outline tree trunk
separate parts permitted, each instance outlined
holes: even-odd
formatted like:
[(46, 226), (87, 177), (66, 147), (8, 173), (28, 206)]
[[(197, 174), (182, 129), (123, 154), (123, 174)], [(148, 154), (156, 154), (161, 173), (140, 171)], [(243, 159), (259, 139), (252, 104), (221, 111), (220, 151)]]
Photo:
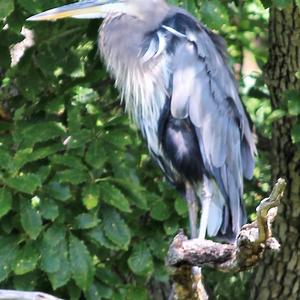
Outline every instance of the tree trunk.
[[(260, 300), (271, 299), (282, 299), (295, 300), (300, 299), (300, 152), (299, 148), (293, 143), (291, 135), (293, 126), (299, 121), (299, 117), (290, 117), (288, 116), (274, 123), (273, 127), (272, 150), (272, 175), (274, 180), (280, 177), (286, 178), (288, 184), (283, 202), (279, 209), (277, 220), (274, 229), (274, 235), (279, 238), (282, 248), (280, 252), (274, 255), (267, 254), (263, 262), (256, 271), (253, 282), (250, 299)], [(280, 108), (284, 105), (287, 106), (283, 97), (283, 93), (288, 90), (296, 90), (300, 91), (300, 80), (297, 79), (296, 72), (300, 70), (300, 9), (294, 3), (282, 10), (274, 7), (270, 8), (270, 35), (269, 39), (270, 51), (269, 61), (265, 70), (265, 77), (270, 91), (272, 104), (274, 110)]]

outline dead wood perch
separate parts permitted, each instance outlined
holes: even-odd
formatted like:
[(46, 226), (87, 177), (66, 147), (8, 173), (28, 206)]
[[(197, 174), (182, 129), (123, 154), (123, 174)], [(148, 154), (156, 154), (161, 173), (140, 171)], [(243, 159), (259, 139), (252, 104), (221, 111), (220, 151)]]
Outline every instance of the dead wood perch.
[(51, 295), (39, 292), (27, 292), (23, 291), (7, 290), (0, 290), (0, 300), (62, 300), (62, 299), (52, 296)]
[(279, 179), (269, 197), (263, 200), (257, 208), (257, 220), (250, 224), (247, 224), (242, 227), (235, 243), (236, 244), (224, 244), (218, 243), (208, 240), (205, 241), (197, 239), (190, 240), (181, 232), (175, 237), (169, 249), (167, 259), (167, 265), (174, 267), (180, 267), (185, 265), (190, 266), (209, 267), (226, 272), (237, 272), (245, 270), (252, 267), (257, 264), (266, 250), (279, 251), (280, 245), (276, 239), (272, 235), (271, 226), (275, 219), (277, 213), (277, 209), (283, 196), (286, 185), (285, 179)]

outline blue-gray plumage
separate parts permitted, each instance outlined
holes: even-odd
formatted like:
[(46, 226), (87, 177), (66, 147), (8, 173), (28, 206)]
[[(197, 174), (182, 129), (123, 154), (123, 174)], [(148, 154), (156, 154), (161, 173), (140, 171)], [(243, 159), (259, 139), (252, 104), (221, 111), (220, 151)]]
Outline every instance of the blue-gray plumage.
[[(185, 10), (168, 5), (164, 0), (89, 0), (45, 12), (31, 18), (29, 20), (48, 20), (66, 17), (87, 18), (104, 17), (100, 31), (99, 48), (109, 71), (116, 79), (116, 85), (120, 90), (128, 113), (140, 129), (148, 145), (150, 153), (164, 172), (169, 181), (185, 194), (188, 203), (192, 238), (198, 235), (203, 239), (206, 233), (211, 236), (218, 236), (233, 239), (246, 219), (242, 198), (243, 194), (243, 177), (250, 179), (253, 173), (256, 149), (248, 121), (240, 99), (234, 78), (227, 63), (225, 46), (222, 39), (210, 31)], [(199, 234), (196, 227), (197, 207), (197, 198), (203, 206)]]

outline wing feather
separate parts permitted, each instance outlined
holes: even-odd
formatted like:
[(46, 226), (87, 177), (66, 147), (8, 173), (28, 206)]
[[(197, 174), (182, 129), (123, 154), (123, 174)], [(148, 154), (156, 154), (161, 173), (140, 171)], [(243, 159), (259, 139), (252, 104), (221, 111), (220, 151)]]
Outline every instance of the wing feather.
[(193, 63), (193, 55), (194, 49), (192, 44), (186, 44), (188, 45), (180, 44), (177, 51), (181, 53), (182, 59), (174, 66), (173, 73), (173, 86), (179, 87), (173, 90), (171, 108), (172, 115), (176, 118), (182, 119), (187, 117), (189, 113), (188, 110), (189, 109), (188, 105), (190, 101), (189, 96), (188, 98), (185, 91), (191, 91), (195, 85), (193, 81), (186, 80), (186, 78), (193, 78), (197, 75), (194, 73), (200, 71), (205, 67), (200, 65), (196, 68), (192, 67)]
[(241, 200), (243, 192), (243, 177), (252, 178), (256, 150), (249, 124), (242, 104), (239, 97), (235, 81), (224, 57), (225, 50), (221, 48), (222, 43), (216, 43), (216, 36), (212, 38), (206, 28), (202, 28), (195, 32), (186, 28), (185, 38), (176, 37), (180, 40), (174, 50), (173, 65), (173, 87), (171, 105), (171, 112), (174, 118), (184, 118), (189, 117), (195, 129), (204, 163), (207, 171), (216, 182), (219, 189), (227, 200), (228, 207), (223, 207), (223, 224), (219, 227), (223, 235), (227, 229), (230, 222), (234, 233), (238, 231), (245, 220), (244, 208)]

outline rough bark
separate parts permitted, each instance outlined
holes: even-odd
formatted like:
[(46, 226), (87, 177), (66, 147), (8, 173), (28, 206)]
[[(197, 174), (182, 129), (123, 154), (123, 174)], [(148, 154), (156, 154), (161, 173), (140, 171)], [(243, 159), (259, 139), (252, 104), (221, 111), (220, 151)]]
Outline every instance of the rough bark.
[[(300, 237), (299, 233), (300, 223), (300, 151), (292, 141), (291, 135), (291, 131), (295, 123), (299, 121), (299, 117), (287, 117), (273, 124), (272, 153), (272, 174), (273, 178), (283, 177), (287, 179), (288, 184), (282, 206), (280, 206), (274, 229), (275, 236), (278, 237), (282, 248), (279, 254), (273, 255), (267, 252), (264, 259), (255, 272), (252, 286), (250, 299), (260, 300), (279, 299), (300, 299)], [(270, 91), (272, 104), (274, 110), (280, 108), (284, 103), (283, 93), (288, 90), (300, 90), (300, 80), (296, 78), (296, 73), (300, 68), (300, 11), (298, 6), (294, 3), (282, 10), (274, 7), (270, 10), (270, 30), (269, 43), (270, 47), (269, 60), (265, 70), (266, 81)]]
[(270, 196), (262, 201), (257, 209), (257, 221), (244, 225), (240, 231), (235, 244), (222, 244), (207, 240), (194, 239), (190, 240), (181, 232), (175, 237), (168, 251), (167, 262), (169, 266), (177, 268), (173, 277), (174, 283), (173, 289), (174, 293), (171, 299), (189, 300), (194, 299), (200, 300), (209, 298), (202, 283), (203, 279), (200, 272), (196, 272), (196, 276), (191, 274), (191, 269), (186, 266), (194, 267), (208, 267), (225, 272), (239, 272), (250, 268), (260, 262), (266, 250), (270, 249), (276, 251), (280, 250), (280, 245), (272, 235), (272, 225), (277, 214), (278, 208), (282, 199), (286, 185), (285, 180), (279, 179)]

